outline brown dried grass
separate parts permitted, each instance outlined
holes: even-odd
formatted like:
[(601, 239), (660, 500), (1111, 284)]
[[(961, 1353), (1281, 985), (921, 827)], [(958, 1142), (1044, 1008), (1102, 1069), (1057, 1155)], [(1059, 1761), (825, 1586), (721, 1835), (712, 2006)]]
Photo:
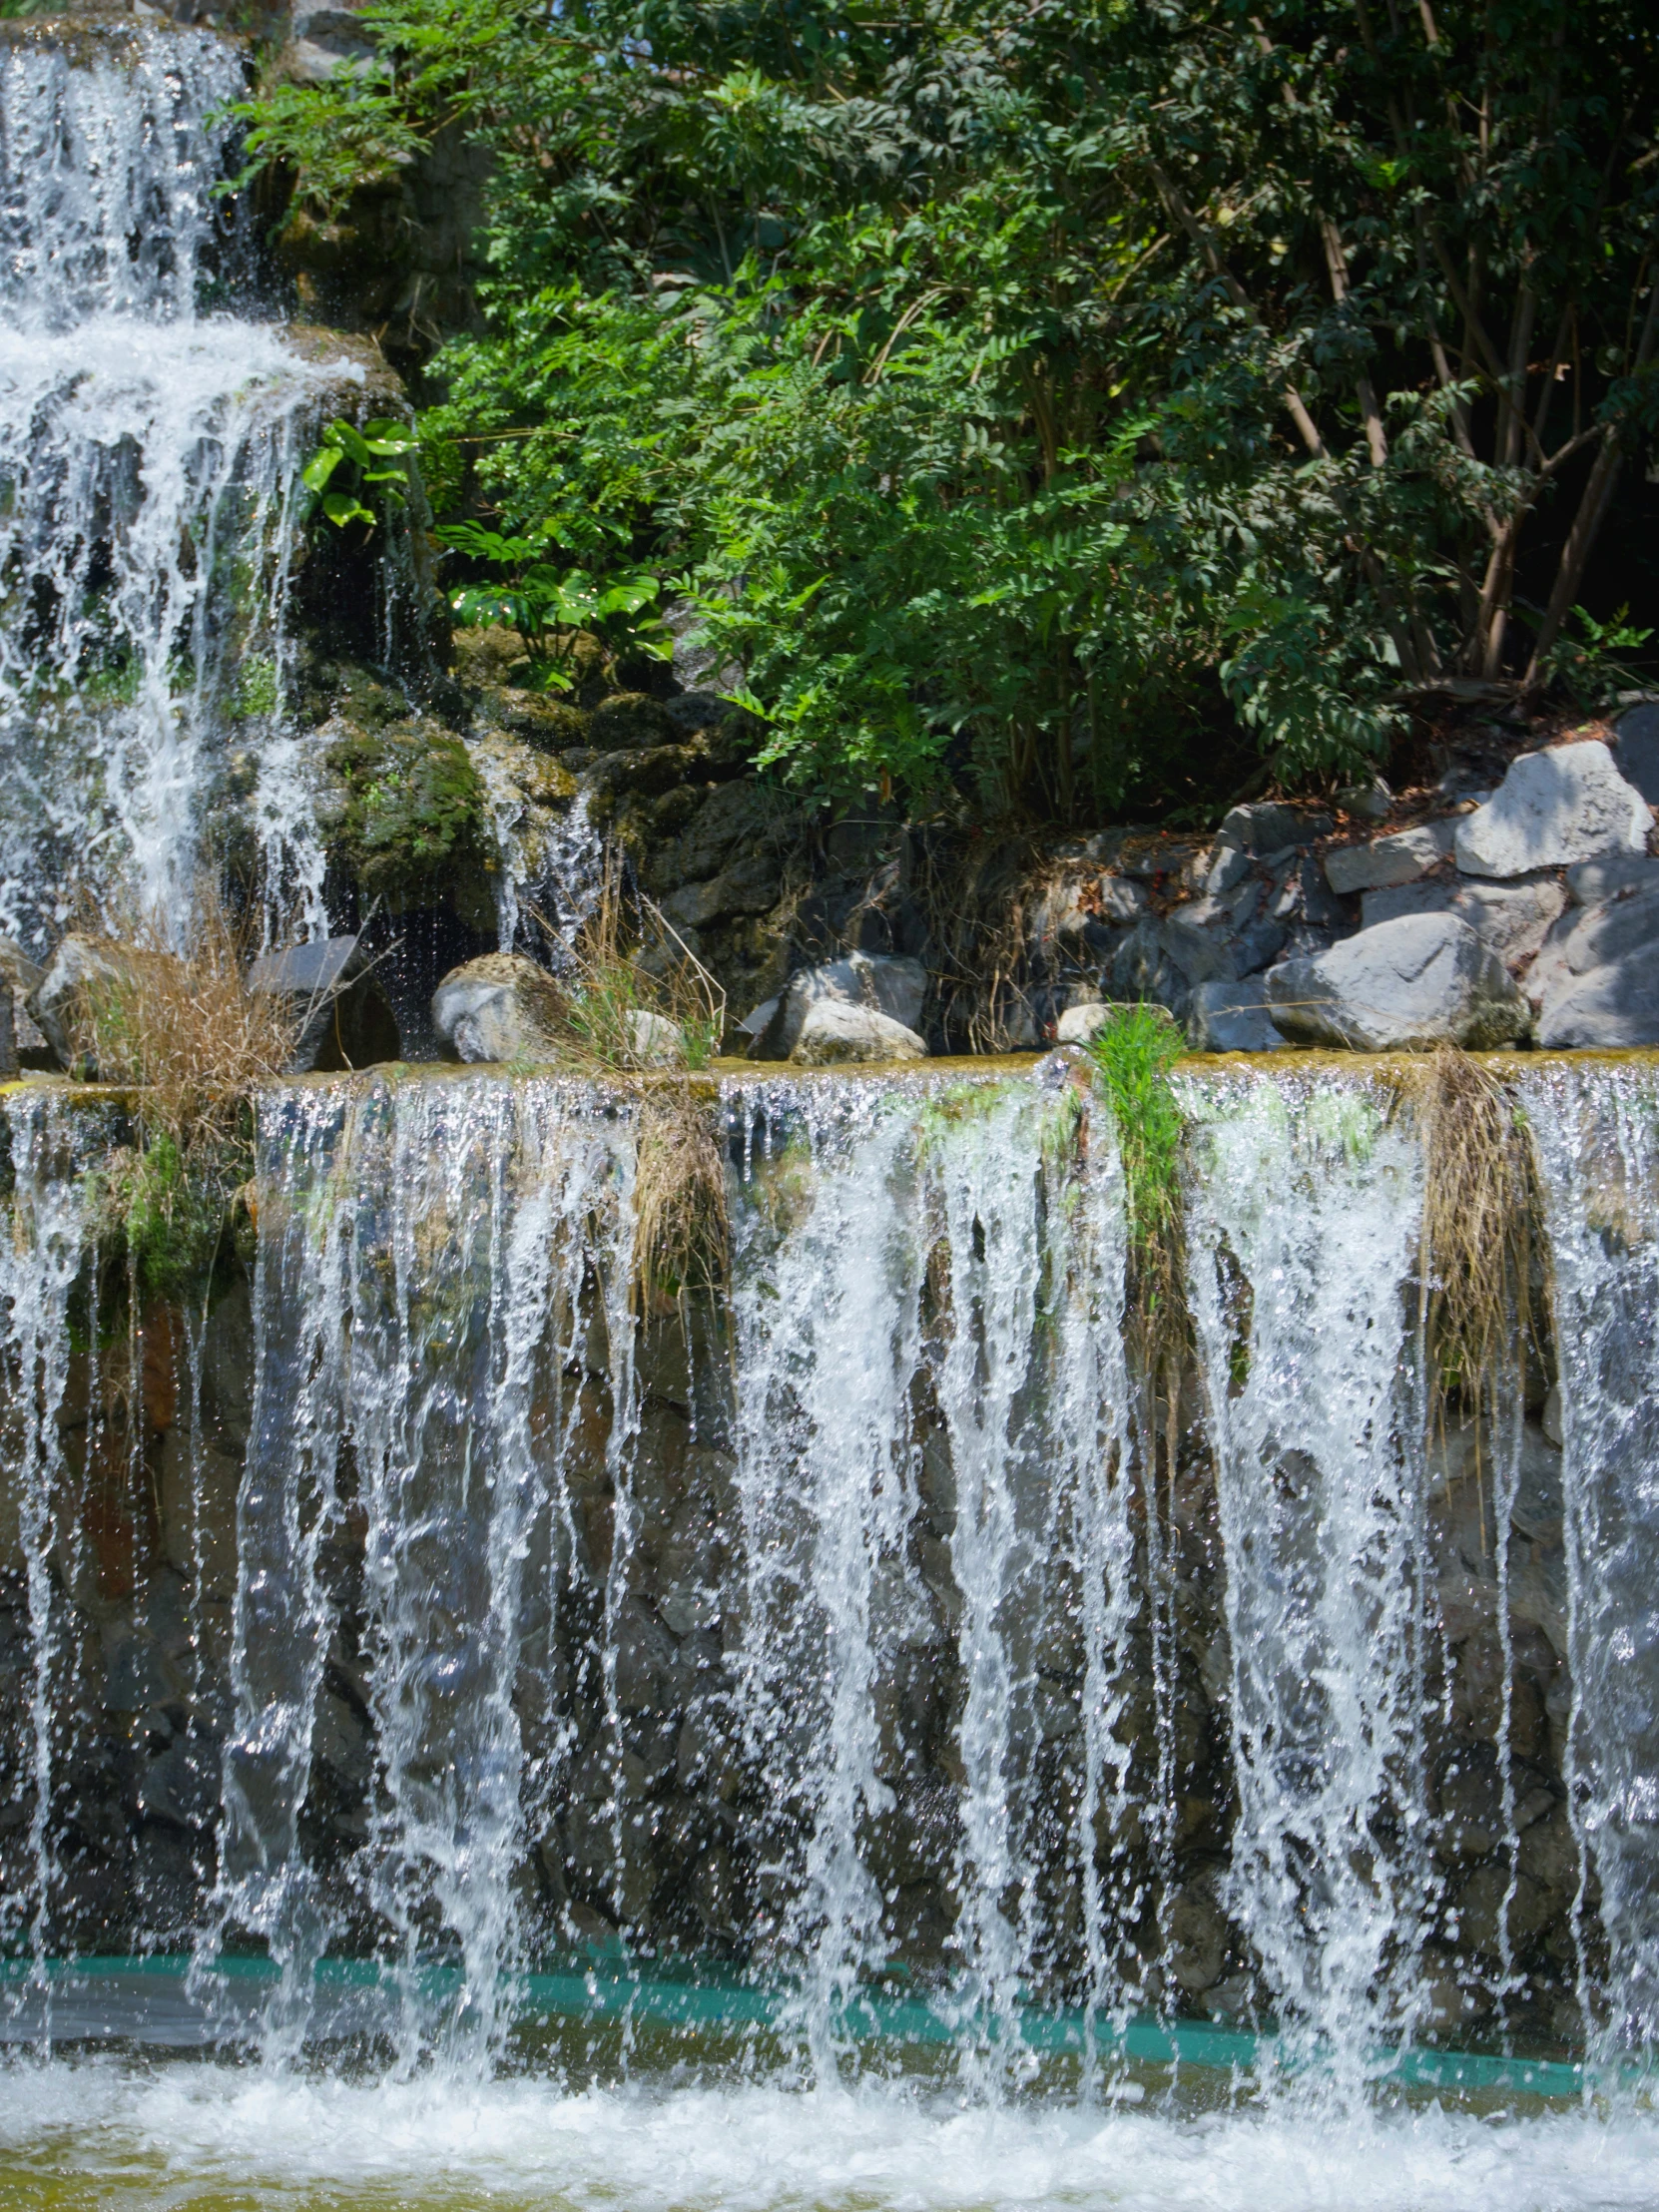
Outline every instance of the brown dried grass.
[[(730, 1238), (726, 1164), (714, 1112), (692, 1077), (720, 1050), (727, 1016), (726, 993), (653, 901), (628, 886), (621, 857), (613, 845), (605, 853), (600, 897), (571, 950), (560, 1039), (567, 1061), (594, 1080), (642, 1074), (654, 1079), (640, 1098), (636, 1128), (634, 1279), (636, 1300), (648, 1311), (688, 1296), (714, 1295), (727, 1278)], [(670, 1024), (679, 1038), (679, 1058), (669, 1067), (638, 1036), (636, 1024), (642, 1014)]]
[(720, 1050), (728, 1011), (725, 991), (692, 952), (656, 903), (627, 884), (622, 859), (615, 846), (606, 846), (599, 899), (572, 946), (566, 948), (539, 913), (530, 910), (550, 941), (557, 942), (565, 971), (558, 980), (566, 1001), (560, 1025), (562, 1056), (593, 1077), (653, 1070), (664, 1062), (636, 1037), (635, 1018), (643, 1014), (670, 1023), (678, 1035), (680, 1057), (687, 1068), (700, 1069)]
[(1432, 1427), (1453, 1397), (1476, 1411), (1503, 1387), (1514, 1387), (1532, 1326), (1530, 1303), (1531, 1260), (1537, 1231), (1537, 1183), (1531, 1139), (1513, 1097), (1497, 1074), (1449, 1044), (1438, 1049), (1401, 1082), (1423, 1135), (1425, 1162), (1419, 1316), (1429, 1367), (1429, 1419)]
[(730, 1254), (727, 1163), (709, 1104), (684, 1083), (669, 1083), (641, 1100), (637, 1125), (633, 1271), (637, 1297), (645, 1307), (690, 1296), (714, 1296), (727, 1279)]
[(107, 957), (110, 972), (83, 985), (74, 1026), (79, 1045), (101, 1080), (135, 1091), (134, 1111), (147, 1131), (165, 1133), (182, 1146), (206, 1131), (225, 1132), (255, 1089), (289, 1069), (301, 1034), (314, 1009), (282, 995), (250, 991), (246, 978), (253, 945), (246, 929), (228, 910), (216, 884), (205, 878), (195, 888), (184, 953), (176, 950), (160, 916), (135, 909), (79, 934)]

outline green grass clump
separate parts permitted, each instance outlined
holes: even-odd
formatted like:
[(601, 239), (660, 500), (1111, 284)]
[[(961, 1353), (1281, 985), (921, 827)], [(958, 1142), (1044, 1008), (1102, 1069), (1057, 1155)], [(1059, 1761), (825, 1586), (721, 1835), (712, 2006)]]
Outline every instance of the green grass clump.
[(1131, 1266), (1130, 1301), (1132, 1332), (1147, 1359), (1182, 1333), (1184, 1257), (1181, 1157), (1185, 1126), (1168, 1074), (1184, 1050), (1182, 1037), (1161, 1007), (1133, 1003), (1116, 1010), (1089, 1046), (1097, 1089), (1114, 1117), (1123, 1168)]

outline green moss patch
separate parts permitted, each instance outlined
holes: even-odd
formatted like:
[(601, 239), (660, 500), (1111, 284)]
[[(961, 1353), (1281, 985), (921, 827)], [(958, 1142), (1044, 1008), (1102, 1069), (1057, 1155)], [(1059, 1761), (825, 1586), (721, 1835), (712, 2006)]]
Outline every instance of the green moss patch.
[(397, 904), (431, 895), (435, 882), (450, 886), (457, 872), (487, 868), (492, 847), (486, 795), (463, 741), (431, 725), (407, 724), (368, 731), (355, 729), (328, 748), (327, 765), (339, 781), (341, 796), (329, 829), (332, 841), (365, 892)]

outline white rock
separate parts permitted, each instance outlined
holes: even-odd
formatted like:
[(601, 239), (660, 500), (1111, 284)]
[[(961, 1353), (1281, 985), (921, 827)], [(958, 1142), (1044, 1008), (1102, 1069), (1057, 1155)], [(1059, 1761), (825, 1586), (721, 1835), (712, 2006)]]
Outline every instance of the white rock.
[(1450, 853), (1455, 826), (1449, 822), (1434, 822), (1365, 843), (1335, 848), (1325, 853), (1325, 872), (1333, 890), (1345, 894), (1413, 882)]
[(462, 964), (443, 977), (432, 997), (432, 1018), (440, 1039), (464, 1062), (543, 1061), (559, 1056), (558, 1027), (566, 1001), (553, 977), (525, 955), (493, 953)]
[(1214, 1053), (1282, 1050), (1286, 1042), (1276, 1026), (1266, 998), (1265, 979), (1255, 978), (1240, 983), (1214, 979), (1196, 985), (1186, 1028), (1193, 1051)]
[(1654, 816), (1640, 794), (1620, 774), (1606, 745), (1592, 738), (1518, 758), (1490, 802), (1457, 824), (1455, 839), (1456, 862), (1463, 873), (1499, 879), (1617, 853), (1643, 853)]
[(756, 1057), (791, 1058), (812, 1005), (825, 1000), (871, 1009), (913, 1033), (919, 1026), (928, 980), (921, 962), (913, 958), (855, 953), (797, 973), (787, 985), (773, 1019), (755, 1041)]
[(1513, 968), (1536, 954), (1566, 905), (1566, 893), (1557, 878), (1552, 875), (1524, 883), (1503, 883), (1478, 880), (1428, 880), (1367, 892), (1362, 898), (1362, 921), (1365, 928), (1409, 913), (1452, 912), (1466, 923)]
[(1554, 877), (1520, 884), (1472, 881), (1459, 886), (1452, 908), (1512, 968), (1535, 954), (1567, 904), (1565, 887)]
[(43, 979), (45, 970), (29, 956), (15, 940), (0, 936), (0, 993), (10, 1000), (14, 1042), (16, 1050), (36, 1052), (49, 1049), (48, 1041), (27, 1010), (26, 1001)]
[(1291, 1041), (1368, 1050), (1422, 1049), (1447, 1041), (1469, 1049), (1486, 1049), (1515, 1041), (1528, 1029), (1527, 1005), (1498, 957), (1454, 914), (1407, 915), (1363, 930), (1316, 956), (1287, 961), (1263, 978), (1276, 1025)]
[(1368, 928), (1403, 914), (1449, 912), (1466, 922), (1487, 945), (1514, 967), (1535, 955), (1566, 905), (1566, 893), (1558, 879), (1552, 875), (1523, 883), (1502, 883), (1468, 879), (1423, 881), (1367, 892), (1362, 899), (1362, 923)]
[(627, 1016), (627, 1025), (632, 1053), (636, 1059), (648, 1066), (670, 1066), (682, 1064), (685, 1057), (684, 1039), (678, 1025), (665, 1016), (651, 1010), (637, 1009)]
[(826, 997), (815, 1000), (807, 1009), (799, 1035), (790, 1055), (792, 1062), (803, 1065), (830, 1065), (851, 1062), (883, 1062), (927, 1057), (926, 1043), (913, 1030), (873, 1008)]
[(1056, 1024), (1055, 1039), (1058, 1044), (1088, 1044), (1109, 1021), (1115, 1009), (1110, 1005), (1094, 1002), (1071, 1006), (1061, 1013)]
[(1444, 879), (1424, 879), (1403, 884), (1389, 885), (1365, 891), (1361, 899), (1362, 928), (1367, 928), (1408, 914), (1454, 911), (1457, 884)]

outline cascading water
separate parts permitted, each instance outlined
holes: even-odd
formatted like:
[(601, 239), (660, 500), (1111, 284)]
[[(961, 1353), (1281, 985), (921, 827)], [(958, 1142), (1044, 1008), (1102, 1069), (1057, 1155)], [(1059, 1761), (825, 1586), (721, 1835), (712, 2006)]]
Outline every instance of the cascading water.
[(1355, 2064), (1412, 2035), (1423, 2013), (1419, 1955), (1428, 1882), (1423, 1730), (1424, 1661), (1422, 1447), (1407, 1350), (1410, 1318), (1402, 1291), (1413, 1273), (1421, 1212), (1421, 1150), (1411, 1131), (1389, 1124), (1386, 1094), (1351, 1081), (1308, 1081), (1252, 1075), (1192, 1089), (1195, 1171), (1190, 1223), (1193, 1300), (1213, 1434), (1226, 1581), (1233, 1743), (1239, 1802), (1227, 1888), (1232, 1911), (1264, 1965), (1272, 2004), (1284, 2023)]
[(60, 1529), (55, 1525), (69, 1472), (59, 1423), (68, 1387), (71, 1347), (68, 1306), (84, 1266), (86, 1196), (79, 1128), (62, 1123), (47, 1098), (17, 1100), (10, 1111), (11, 1234), (0, 1248), (0, 1303), (4, 1319), (3, 1364), (12, 1431), (7, 1440), (16, 1508), (16, 1540), (29, 1645), (27, 1759), (14, 1778), (12, 1807), (26, 1811), (27, 1848), (21, 1859), (27, 1889), (0, 1887), (0, 1926), (12, 1943), (25, 1930), (32, 1955), (42, 1957), (55, 1890), (55, 1751), (63, 1736), (59, 1702), (66, 1702), (65, 1666), (74, 1673), (54, 1566)]
[[(1115, 1147), (1099, 1134), (1074, 1184), (1050, 1172), (1044, 1130), (1069, 1130), (1078, 1099), (969, 1084), (945, 1098), (876, 1083), (832, 1091), (778, 1083), (741, 1102), (748, 1192), (733, 1272), (737, 1450), (748, 1579), (737, 1674), (747, 1754), (764, 1787), (765, 1865), (787, 1891), (786, 1946), (804, 1962), (803, 2018), (822, 2063), (838, 2014), (904, 1940), (937, 1943), (953, 1964), (951, 2008), (968, 2045), (998, 2033), (1003, 2052), (1017, 2051), (1016, 2010), (1028, 1988), (1057, 1975), (1059, 1945), (1034, 1858), (1040, 1828), (1059, 1849), (1089, 2006), (1122, 2002), (1121, 1932), (1103, 1895), (1094, 1838), (1129, 1758), (1113, 1729), (1134, 1614), (1125, 1378), (1121, 1356), (1122, 1230)], [(1037, 1785), (1038, 1745), (1047, 1737), (1071, 1742), (1070, 1827)], [(961, 1678), (953, 1775), (941, 1770), (935, 1738), (952, 1716), (927, 1707), (927, 1675)]]
[[(1335, 2142), (1384, 2085), (1569, 2090), (1581, 2002), (1609, 2085), (1651, 2040), (1645, 1466), (1647, 1261), (1659, 1212), (1647, 1071), (1514, 1067), (1543, 1174), (1566, 1447), (1563, 1461), (1533, 1412), (1498, 1484), (1422, 1434), (1422, 1140), (1407, 1099), (1359, 1068), (1183, 1073), (1191, 1361), (1146, 1413), (1129, 1347), (1133, 1247), (1116, 1134), (1074, 1062), (1032, 1073), (727, 1077), (702, 1103), (728, 1131), (732, 1254), (727, 1298), (634, 1279), (635, 1196), (661, 1169), (637, 1095), (494, 1071), (308, 1080), (262, 1099), (252, 1280), (177, 1333), (163, 1468), (243, 1462), (223, 1631), (215, 1631), (199, 1506), (161, 1484), (152, 1559), (89, 1616), (91, 1428), (121, 1373), (155, 1388), (150, 1314), (93, 1376), (73, 1344), (89, 1234), (87, 1150), (44, 1091), (8, 1103), (13, 1189), (5, 1284), (18, 1513), (16, 1635), (29, 1660), (6, 1754), (25, 1824), (1, 1840), (17, 1968), (4, 2009), (14, 2039), (128, 2032), (262, 2048), (274, 2083), (346, 2043), (399, 2076), (475, 2084), (542, 2062), (654, 2078), (661, 2042), (736, 2080), (879, 2084), (909, 2068), (983, 2108), (1110, 2110), (1147, 2092), (1147, 2060), (1229, 2067), (1286, 2116), (1312, 2095)], [(124, 1953), (197, 1932), (188, 1973), (55, 1967), (90, 1920), (84, 1728), (116, 1678), (83, 1652), (87, 1617), (134, 1681), (130, 1794), (148, 1806), (217, 1710), (224, 1785), (199, 1816), (204, 1879), (168, 1921), (136, 1886), (119, 1910)], [(166, 1668), (169, 1607), (195, 1611), (204, 1681)], [(129, 1425), (112, 1438), (136, 1500), (158, 1447)], [(1392, 2138), (1382, 2204), (1416, 2188)]]
[(284, 620), (296, 529), (297, 472), (323, 387), (361, 381), (360, 369), (306, 364), (274, 327), (237, 316), (246, 256), (243, 228), (212, 197), (226, 158), (222, 113), (244, 82), (239, 55), (209, 33), (107, 21), (79, 26), (75, 53), (16, 25), (0, 51), (0, 928), (37, 949), (61, 931), (81, 901), (184, 921), (205, 856), (241, 822), (253, 832), (270, 912), (320, 929), (322, 865), (299, 749), (283, 718), (290, 652)]
[(1651, 2062), (1659, 2024), (1659, 1600), (1654, 1571), (1659, 1499), (1659, 1088), (1645, 1066), (1610, 1082), (1601, 1070), (1558, 1069), (1526, 1086), (1526, 1109), (1540, 1157), (1559, 1340), (1569, 1643), (1575, 1695), (1564, 1764), (1582, 1875), (1577, 1917), (1582, 1919), (1584, 1884), (1596, 1882), (1609, 1954), (1604, 1992), (1581, 1991), (1605, 2058)]
[[(558, 1083), (514, 1089), (482, 1079), (390, 1092), (309, 1091), (268, 1107), (261, 1134), (266, 1199), (253, 1311), (259, 1359), (239, 1527), (241, 1547), (219, 1917), (264, 1936), (286, 1973), (272, 2019), (278, 2044), (302, 2032), (312, 1967), (346, 1917), (373, 1914), (403, 1974), (402, 2048), (437, 2039), (487, 2060), (500, 2036), (500, 1976), (514, 1961), (517, 1917), (510, 1879), (524, 1847), (524, 1821), (556, 1779), (569, 1718), (552, 1683), (572, 1527), (567, 1451), (579, 1433), (560, 1390), (590, 1276), (599, 1286), (613, 1405), (626, 1406), (631, 1389), (627, 1297), (628, 1161), (611, 1114), (581, 1111)], [(363, 1847), (330, 1897), (300, 1848), (325, 1673), (342, 1671), (338, 1639), (349, 1624), (378, 1753)], [(367, 1537), (354, 1603), (326, 1574), (324, 1555), (347, 1514), (361, 1518)], [(434, 2011), (422, 1999), (417, 1954), (452, 1945), (461, 1969), (452, 2006)], [(530, 1639), (544, 1679), (528, 1715), (514, 1703)]]

